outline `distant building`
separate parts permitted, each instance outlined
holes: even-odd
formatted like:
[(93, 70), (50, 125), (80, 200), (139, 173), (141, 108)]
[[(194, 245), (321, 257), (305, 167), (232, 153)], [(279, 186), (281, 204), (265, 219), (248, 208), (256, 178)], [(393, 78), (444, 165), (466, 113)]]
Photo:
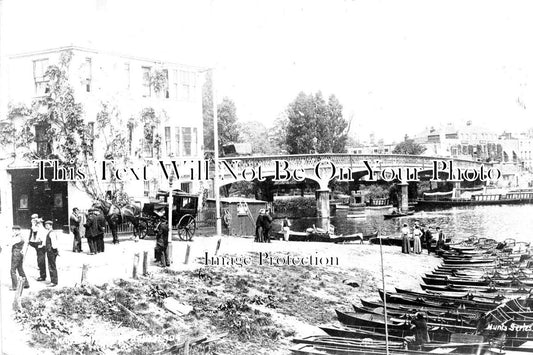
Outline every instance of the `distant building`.
[(433, 127), (427, 128), (413, 137), (413, 141), (426, 147), (425, 155), (446, 156), (457, 158), (472, 159), (483, 161), (491, 161), (500, 159), (502, 151), (498, 141), (498, 134), (480, 126), (474, 126), (470, 120), (464, 125), (459, 125), (447, 124), (438, 128)]
[[(71, 46), (15, 55), (9, 58), (8, 67), (9, 74), (8, 93), (10, 103), (30, 105), (35, 98), (47, 95), (49, 91), (49, 79), (45, 74), (49, 66), (58, 64), (62, 53), (70, 52), (72, 56), (68, 69), (69, 81), (74, 91), (76, 101), (83, 105), (83, 120), (92, 129), (90, 152), (94, 160), (104, 160), (104, 150), (103, 137), (94, 137), (96, 117), (105, 102), (126, 122), (131, 119), (129, 154), (132, 160), (148, 162), (160, 159), (203, 158), (203, 127), (200, 77), (204, 69), (172, 62), (107, 53), (95, 50)], [(42, 138), (48, 128), (44, 123), (30, 127), (35, 139), (31, 146), (14, 149), (7, 147), (4, 156), (0, 158), (0, 190), (2, 222), (18, 224), (27, 227), (31, 213), (37, 213), (56, 222), (56, 226), (68, 224), (68, 212), (74, 207), (87, 208), (91, 202), (87, 195), (68, 182), (35, 182), (36, 165), (22, 158), (25, 150), (31, 149), (42, 156), (48, 156), (54, 148)], [(131, 181), (125, 190), (136, 200), (155, 194), (158, 189), (169, 187), (161, 184), (164, 179), (153, 179), (149, 181)], [(141, 111), (151, 109), (158, 118), (159, 124), (148, 132), (140, 121)], [(176, 188), (192, 192), (198, 189), (198, 184), (188, 181), (184, 178)]]

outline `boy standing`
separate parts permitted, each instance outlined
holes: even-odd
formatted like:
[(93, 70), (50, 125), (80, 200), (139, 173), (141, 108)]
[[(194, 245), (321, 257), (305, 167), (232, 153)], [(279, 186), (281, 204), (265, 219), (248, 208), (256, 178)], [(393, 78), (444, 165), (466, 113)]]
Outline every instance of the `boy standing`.
[(29, 288), (29, 284), (26, 277), (23, 267), (24, 250), (26, 249), (27, 242), (21, 233), (21, 227), (15, 224), (12, 228), (13, 233), (11, 241), (12, 250), (11, 265), (11, 270), (12, 288), (9, 290), (16, 290), (18, 282), (17, 273), (23, 280), (24, 284), (24, 288)]

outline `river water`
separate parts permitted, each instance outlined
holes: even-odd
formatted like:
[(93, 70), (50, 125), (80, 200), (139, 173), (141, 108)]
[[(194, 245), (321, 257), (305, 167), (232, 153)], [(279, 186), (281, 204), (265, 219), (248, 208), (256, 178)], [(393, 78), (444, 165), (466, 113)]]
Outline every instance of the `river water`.
[[(418, 211), (412, 216), (384, 220), (383, 214), (388, 213), (388, 209), (365, 209), (365, 218), (348, 218), (346, 214), (353, 214), (354, 212), (339, 209), (331, 219), (331, 223), (335, 226), (335, 234), (347, 235), (360, 232), (368, 234), (375, 230), (379, 231), (381, 235), (398, 235), (402, 224), (407, 223), (412, 227), (417, 220), (422, 225), (440, 227), (446, 235), (460, 239), (472, 236), (492, 238), (498, 240), (503, 240), (507, 238), (513, 238), (517, 241), (533, 241), (533, 205), (507, 205), (456, 207), (448, 209), (425, 211)], [(316, 218), (304, 218), (296, 220), (291, 220), (291, 230), (301, 231), (318, 224)]]

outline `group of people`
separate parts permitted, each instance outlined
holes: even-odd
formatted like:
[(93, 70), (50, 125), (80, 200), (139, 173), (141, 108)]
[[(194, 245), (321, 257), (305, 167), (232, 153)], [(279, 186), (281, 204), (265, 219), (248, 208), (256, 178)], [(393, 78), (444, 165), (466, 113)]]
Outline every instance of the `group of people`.
[(70, 229), (74, 236), (73, 245), (73, 252), (78, 253), (82, 253), (82, 238), (80, 226), (83, 224), (85, 231), (85, 238), (87, 239), (87, 243), (89, 247), (89, 255), (94, 255), (105, 251), (104, 236), (106, 224), (105, 218), (100, 210), (95, 208), (89, 209), (85, 218), (81, 214), (78, 208), (74, 207), (70, 219)]
[[(431, 225), (426, 229), (417, 222), (416, 221), (412, 233), (407, 223), (404, 223), (401, 229), (402, 239), (402, 253), (409, 254), (409, 253), (422, 254), (422, 241), (424, 241), (429, 256), (430, 253), (440, 249), (445, 245), (445, 236), (442, 230), (438, 227), (435, 228), (435, 232), (436, 236), (433, 235), (433, 228)], [(412, 234), (413, 247), (411, 250), (411, 236)], [(433, 248), (434, 237), (436, 240), (436, 246)]]
[(265, 242), (270, 243), (270, 231), (272, 227), (272, 223), (273, 219), (270, 214), (270, 210), (260, 209), (259, 214), (256, 220), (256, 233), (254, 241), (257, 242)]
[(29, 283), (23, 265), (25, 256), (30, 246), (36, 250), (37, 264), (39, 271), (39, 277), (36, 281), (43, 282), (47, 280), (47, 263), (50, 282), (49, 287), (55, 287), (58, 283), (58, 276), (56, 263), (56, 259), (59, 255), (58, 248), (58, 237), (56, 233), (53, 229), (53, 222), (49, 220), (45, 221), (36, 214), (31, 215), (31, 216), (31, 225), (29, 235), (23, 235), (20, 225), (14, 225), (12, 228), (12, 236), (9, 242), (11, 249), (11, 267), (10, 271), (12, 283), (11, 290), (16, 290), (18, 285), (19, 279), (24, 283), (23, 288), (29, 288)]

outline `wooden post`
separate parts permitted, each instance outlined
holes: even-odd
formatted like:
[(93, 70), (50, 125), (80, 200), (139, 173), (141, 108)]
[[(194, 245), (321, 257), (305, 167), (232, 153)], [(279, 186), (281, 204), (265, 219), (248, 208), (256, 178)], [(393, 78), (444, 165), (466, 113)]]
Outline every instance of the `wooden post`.
[(143, 276), (147, 276), (148, 274), (148, 269), (147, 271), (148, 265), (148, 251), (144, 251), (143, 254)]
[(19, 276), (17, 278), (17, 288), (15, 293), (15, 297), (13, 303), (13, 311), (17, 311), (21, 308), (21, 304), (20, 300), (25, 282), (26, 282), (26, 279)]
[(185, 258), (184, 264), (188, 264), (189, 260), (190, 253), (191, 247), (191, 245), (189, 244), (187, 244)]
[(183, 351), (183, 355), (189, 355), (190, 353), (190, 343), (191, 343), (190, 339), (187, 339), (184, 344)]
[(83, 264), (82, 268), (81, 283), (82, 284), (84, 284), (87, 280), (87, 274), (89, 267), (89, 265), (87, 264)]
[(138, 278), (137, 271), (138, 266), (139, 262), (140, 255), (139, 253), (135, 253), (134, 255), (133, 262), (133, 278), (136, 279)]
[(216, 256), (220, 248), (221, 244), (221, 238), (219, 238), (217, 242), (216, 251), (215, 249), (215, 254)]

